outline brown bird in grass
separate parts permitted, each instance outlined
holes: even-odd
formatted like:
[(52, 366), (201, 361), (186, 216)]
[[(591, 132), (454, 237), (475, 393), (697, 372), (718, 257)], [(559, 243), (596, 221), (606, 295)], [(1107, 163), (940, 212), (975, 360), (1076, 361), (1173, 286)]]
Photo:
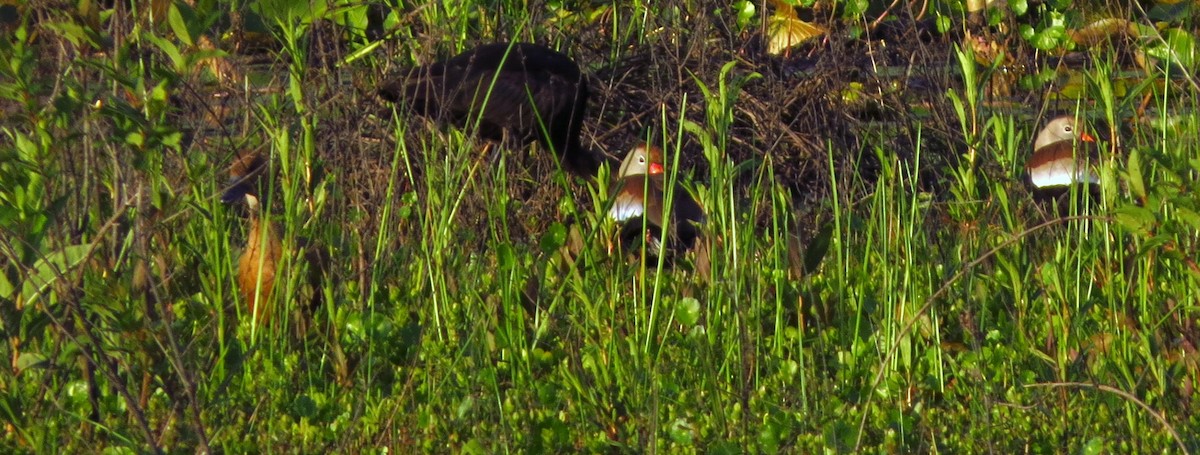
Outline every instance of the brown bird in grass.
[(1056, 198), (1067, 193), (1072, 185), (1081, 184), (1086, 185), (1088, 191), (1094, 192), (1100, 181), (1099, 176), (1095, 170), (1095, 164), (1099, 162), (1099, 154), (1095, 138), (1084, 130), (1081, 123), (1073, 116), (1066, 115), (1053, 118), (1039, 133), (1034, 144), (1034, 152), (1026, 164), (1026, 171), (1033, 186), (1035, 197), (1042, 198)]
[(525, 43), (496, 43), (479, 46), (446, 60), (410, 69), (378, 90), (379, 95), (386, 100), (407, 107), (417, 114), (460, 127), (478, 126), (477, 133), (483, 138), (501, 141), (507, 136), (510, 141), (525, 143), (535, 140), (552, 149), (560, 158), (565, 168), (578, 175), (594, 176), (601, 161), (581, 145), (579, 137), (584, 118), (589, 93), (587, 81), (576, 63), (563, 54), (543, 46)]
[(245, 204), (249, 224), (246, 245), (239, 257), (236, 279), (240, 292), (248, 307), (249, 313), (261, 323), (270, 320), (270, 305), (264, 304), (270, 301), (282, 253), (278, 227), (269, 221), (263, 220), (261, 214), (262, 210), (257, 186), (262, 175), (266, 172), (267, 162), (260, 154), (249, 154), (241, 157), (231, 167), (230, 187), (222, 194), (222, 202), (229, 204), (240, 202)]
[[(624, 160), (619, 171), (615, 199), (608, 216), (621, 225), (621, 240), (626, 245), (638, 236), (643, 236), (649, 252), (655, 256), (663, 250), (662, 234), (664, 209), (666, 198), (666, 178), (662, 150), (654, 145), (642, 144), (633, 149)], [(666, 250), (690, 249), (699, 235), (699, 225), (706, 220), (703, 209), (682, 186), (676, 184), (672, 196)]]
[[(249, 313), (260, 323), (269, 322), (271, 317), (271, 300), (276, 280), (283, 271), (279, 269), (283, 258), (282, 236), (280, 226), (266, 218), (260, 200), (261, 186), (269, 166), (267, 159), (258, 154), (248, 154), (241, 157), (231, 166), (229, 186), (222, 196), (222, 202), (230, 204), (240, 202), (245, 203), (249, 224), (246, 245), (239, 257), (236, 280), (241, 294), (248, 306)], [(310, 247), (304, 239), (298, 239), (299, 246), (304, 249), (304, 259), (308, 264), (308, 280), (313, 292), (309, 310), (315, 309), (320, 303), (321, 295), (319, 284), (327, 261), (318, 249)]]

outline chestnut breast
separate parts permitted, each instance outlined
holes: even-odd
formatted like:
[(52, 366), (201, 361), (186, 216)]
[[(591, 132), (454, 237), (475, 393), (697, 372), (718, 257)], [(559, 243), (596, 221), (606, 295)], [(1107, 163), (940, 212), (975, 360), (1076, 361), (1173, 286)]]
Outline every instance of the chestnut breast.
[(1042, 188), (1061, 186), (1067, 186), (1078, 183), (1099, 184), (1099, 175), (1091, 168), (1097, 160), (1094, 143), (1086, 142), (1077, 143), (1070, 141), (1060, 141), (1037, 150), (1027, 163), (1026, 167), (1030, 180), (1035, 187)]
[(1083, 130), (1080, 123), (1072, 116), (1061, 116), (1051, 120), (1040, 132), (1035, 142), (1035, 151), (1025, 165), (1030, 181), (1036, 189), (1063, 187), (1079, 183), (1098, 184), (1100, 179), (1093, 167), (1099, 158), (1095, 144), (1095, 138)]

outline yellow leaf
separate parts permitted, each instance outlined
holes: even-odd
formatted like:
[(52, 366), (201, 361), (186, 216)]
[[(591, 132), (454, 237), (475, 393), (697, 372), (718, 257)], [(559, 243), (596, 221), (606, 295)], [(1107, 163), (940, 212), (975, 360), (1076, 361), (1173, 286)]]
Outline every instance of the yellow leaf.
[(799, 20), (790, 7), (776, 9), (776, 13), (768, 19), (768, 52), (772, 54), (777, 55), (807, 40), (824, 34), (825, 30), (819, 26)]
[(1137, 27), (1130, 21), (1126, 19), (1112, 18), (1104, 18), (1093, 22), (1077, 30), (1070, 31), (1069, 33), (1072, 40), (1078, 45), (1088, 47), (1094, 46), (1106, 41), (1115, 35), (1125, 35), (1131, 37), (1136, 37), (1138, 33)]

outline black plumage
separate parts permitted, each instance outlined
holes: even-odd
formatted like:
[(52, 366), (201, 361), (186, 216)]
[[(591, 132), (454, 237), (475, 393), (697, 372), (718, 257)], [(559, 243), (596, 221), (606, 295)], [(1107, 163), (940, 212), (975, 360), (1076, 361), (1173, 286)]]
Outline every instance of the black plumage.
[(509, 139), (524, 143), (535, 140), (552, 149), (562, 160), (564, 167), (577, 174), (591, 176), (597, 172), (600, 162), (590, 151), (582, 148), (579, 137), (589, 95), (586, 79), (575, 62), (565, 55), (543, 46), (525, 43), (497, 43), (479, 46), (446, 60), (410, 69), (396, 79), (384, 85), (379, 91), (380, 97), (411, 109), (415, 113), (442, 122), (466, 128), (474, 128), (478, 120), (477, 134), (484, 138), (495, 140)]

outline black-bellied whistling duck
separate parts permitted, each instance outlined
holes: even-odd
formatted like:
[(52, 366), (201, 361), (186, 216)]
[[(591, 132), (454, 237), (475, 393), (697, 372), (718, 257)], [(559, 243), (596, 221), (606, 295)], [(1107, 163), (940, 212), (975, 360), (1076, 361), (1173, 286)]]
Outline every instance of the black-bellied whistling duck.
[(506, 132), (511, 139), (526, 143), (535, 140), (552, 149), (559, 156), (567, 170), (579, 175), (595, 176), (601, 161), (581, 145), (579, 136), (584, 119), (589, 92), (586, 78), (575, 62), (565, 55), (543, 46), (525, 43), (496, 43), (479, 46), (446, 60), (410, 69), (393, 81), (379, 89), (379, 95), (386, 100), (405, 106), (417, 114), (461, 127), (478, 124), (478, 134), (485, 139), (502, 140)]
[[(650, 253), (657, 254), (662, 250), (662, 233), (664, 209), (666, 198), (666, 176), (664, 172), (662, 150), (654, 145), (642, 144), (633, 149), (623, 161), (619, 171), (615, 199), (608, 216), (622, 225), (622, 241), (628, 241), (630, 236), (645, 235), (645, 242)], [(674, 189), (666, 245), (667, 250), (692, 248), (699, 233), (699, 225), (704, 222), (705, 216), (702, 208), (683, 187), (677, 184)], [(646, 231), (642, 231), (644, 218)]]
[[(266, 218), (259, 196), (261, 192), (260, 187), (269, 166), (267, 159), (258, 154), (245, 154), (231, 165), (229, 186), (222, 196), (222, 202), (231, 203), (244, 202), (249, 222), (246, 244), (238, 260), (236, 280), (241, 294), (247, 305), (250, 314), (261, 323), (269, 322), (271, 315), (271, 299), (277, 277), (279, 277), (283, 251), (281, 240), (282, 236), (280, 226)], [(319, 251), (308, 246), (306, 241), (299, 239), (299, 246), (304, 249), (304, 260), (308, 262), (309, 272), (308, 278), (313, 294), (310, 305), (314, 307), (320, 303), (321, 295), (319, 284), (326, 261)]]
[(1035, 197), (1052, 199), (1067, 193), (1073, 185), (1085, 185), (1081, 189), (1095, 194), (1100, 180), (1094, 166), (1100, 161), (1095, 138), (1086, 132), (1079, 121), (1073, 115), (1063, 115), (1050, 120), (1037, 136), (1034, 143), (1034, 152), (1027, 162), (1025, 167), (1034, 190)]

